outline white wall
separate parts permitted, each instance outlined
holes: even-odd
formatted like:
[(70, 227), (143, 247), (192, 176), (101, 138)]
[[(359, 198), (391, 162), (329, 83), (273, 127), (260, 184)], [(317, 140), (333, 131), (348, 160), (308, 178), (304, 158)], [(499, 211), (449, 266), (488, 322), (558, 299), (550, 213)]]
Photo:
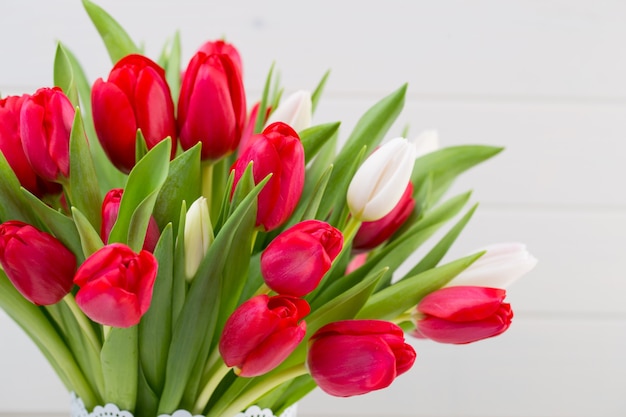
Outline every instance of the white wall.
[[(558, 417), (616, 417), (626, 415), (626, 301), (625, 259), (626, 195), (624, 191), (626, 139), (626, 3), (619, 1), (554, 0), (536, 1), (459, 0), (427, 1), (231, 1), (100, 0), (101, 4), (122, 23), (136, 40), (145, 41), (147, 52), (154, 57), (165, 38), (180, 28), (187, 59), (202, 41), (224, 35), (238, 46), (244, 58), (246, 84), (251, 97), (258, 97), (267, 69), (275, 59), (287, 89), (312, 88), (327, 68), (334, 70), (316, 118), (318, 122), (344, 120), (344, 137), (367, 106), (408, 80), (408, 102), (395, 134), (408, 122), (415, 133), (424, 128), (438, 128), (443, 144), (482, 143), (507, 146), (506, 152), (465, 176), (456, 189), (473, 188), (481, 207), (455, 248), (457, 256), (483, 245), (502, 240), (521, 240), (541, 260), (536, 270), (508, 291), (516, 316), (513, 327), (502, 337), (469, 346), (447, 346), (415, 341), (419, 359), (410, 373), (398, 379), (391, 389), (348, 400), (332, 398), (317, 392), (301, 403), (301, 416)], [(0, 90), (4, 94), (26, 92), (50, 83), (55, 40), (60, 39), (81, 58), (92, 78), (108, 74), (107, 56), (78, 0), (0, 2)], [(0, 416), (20, 412), (67, 414), (67, 400), (51, 371), (22, 334), (4, 315), (0, 315)]]

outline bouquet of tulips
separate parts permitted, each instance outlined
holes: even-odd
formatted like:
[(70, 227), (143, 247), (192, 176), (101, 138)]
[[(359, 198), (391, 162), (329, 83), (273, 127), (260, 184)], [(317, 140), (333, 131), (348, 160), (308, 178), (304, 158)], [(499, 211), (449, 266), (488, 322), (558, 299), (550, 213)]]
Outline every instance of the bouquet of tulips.
[[(443, 343), (468, 343), (501, 334), (509, 327), (513, 313), (505, 300), (505, 285), (534, 266), (535, 261), (521, 244), (499, 245), (447, 263), (441, 261), (474, 212), (472, 206), (416, 260), (409, 257), (466, 207), (470, 192), (442, 199), (457, 175), (501, 151), (491, 146), (458, 146), (438, 149), (436, 132), (425, 132), (413, 140), (385, 137), (403, 107), (406, 85), (381, 100), (365, 113), (343, 145), (338, 147), (338, 122), (310, 125), (327, 76), (311, 93), (302, 90), (284, 99), (271, 69), (261, 99), (249, 110), (242, 80), (242, 61), (236, 48), (225, 41), (206, 42), (181, 72), (180, 41), (176, 36), (156, 62), (144, 56), (113, 18), (89, 0), (83, 0), (84, 7), (101, 35), (114, 65), (107, 78), (89, 83), (76, 57), (59, 43), (54, 64), (54, 87), (0, 99), (0, 305), (31, 337), (69, 390), (75, 392), (89, 409), (109, 402), (140, 417), (153, 417), (183, 409), (208, 417), (232, 416), (254, 403), (280, 412), (317, 386), (334, 396), (354, 396), (386, 387), (416, 361), (415, 349), (405, 342), (405, 333)], [(408, 272), (398, 272), (409, 259)]]

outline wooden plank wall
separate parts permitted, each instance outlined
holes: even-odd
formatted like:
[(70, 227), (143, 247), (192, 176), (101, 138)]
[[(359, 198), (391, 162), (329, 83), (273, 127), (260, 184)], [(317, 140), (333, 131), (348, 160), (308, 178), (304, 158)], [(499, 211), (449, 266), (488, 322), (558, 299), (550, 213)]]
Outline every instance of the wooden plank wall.
[[(542, 417), (616, 417), (626, 415), (626, 301), (626, 243), (626, 195), (623, 184), (626, 173), (626, 2), (603, 0), (499, 1), (495, 0), (389, 1), (230, 1), (100, 0), (100, 4), (117, 18), (136, 40), (145, 42), (147, 54), (156, 57), (163, 41), (180, 28), (186, 60), (204, 40), (225, 36), (238, 46), (244, 58), (246, 84), (251, 101), (257, 98), (269, 65), (275, 60), (287, 91), (314, 87), (325, 70), (332, 67), (332, 76), (316, 117), (317, 122), (343, 120), (343, 138), (368, 106), (405, 82), (410, 82), (406, 109), (393, 131), (397, 135), (408, 122), (414, 134), (425, 128), (438, 128), (442, 145), (481, 143), (506, 146), (506, 152), (463, 177), (454, 190), (472, 189), (481, 206), (451, 255), (458, 256), (494, 241), (523, 240), (540, 261), (537, 268), (508, 292), (517, 317), (510, 331), (499, 338), (468, 346), (446, 346), (414, 341), (419, 356), (415, 367), (387, 390), (352, 399), (336, 399), (317, 392), (301, 403), (301, 416)], [(80, 57), (92, 79), (108, 74), (107, 56), (78, 0), (1, 2), (0, 8), (0, 91), (4, 94), (28, 92), (50, 83), (55, 40), (61, 40)], [(0, 416), (22, 413), (67, 415), (67, 397), (45, 362), (13, 323), (0, 313)]]

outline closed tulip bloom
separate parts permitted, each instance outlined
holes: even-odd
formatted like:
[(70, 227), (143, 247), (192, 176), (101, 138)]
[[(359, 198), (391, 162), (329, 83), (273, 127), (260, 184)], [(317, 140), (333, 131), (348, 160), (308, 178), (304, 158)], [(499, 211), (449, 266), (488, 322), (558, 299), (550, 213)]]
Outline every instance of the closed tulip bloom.
[(207, 201), (205, 197), (201, 197), (192, 204), (187, 212), (186, 216), (184, 233), (185, 271), (188, 280), (193, 278), (214, 239)]
[(297, 133), (311, 126), (312, 118), (312, 103), (310, 91), (300, 90), (287, 97), (276, 109), (270, 116), (267, 122), (268, 125), (272, 123), (280, 121), (285, 123), (292, 127)]
[(27, 299), (37, 305), (50, 305), (56, 303), (72, 290), (74, 273), (76, 269), (76, 259), (73, 253), (53, 236), (25, 223), (18, 221), (9, 221), (0, 225), (0, 263), (8, 278), (19, 292)]
[(34, 94), (26, 99), (22, 106), (20, 117), (20, 127), (24, 152), (34, 171), (46, 181), (57, 181), (62, 177), (67, 178), (69, 174), (69, 142), (75, 111), (70, 101), (60, 89), (56, 88), (41, 88)]
[(89, 318), (98, 323), (109, 326), (126, 328), (138, 324), (141, 318), (149, 308), (151, 302), (154, 284), (158, 268), (157, 260), (152, 254), (144, 250), (137, 254), (129, 247), (120, 243), (115, 243), (103, 247), (88, 258), (79, 268), (74, 278), (74, 283), (80, 287), (76, 295), (76, 302), (81, 309)]
[(240, 305), (232, 314), (226, 322), (219, 344), (219, 351), (227, 366), (234, 367), (237, 374), (243, 377), (252, 377), (264, 374), (272, 370), (288, 357), (303, 339), (306, 333), (306, 324), (302, 319), (309, 313), (310, 308), (306, 300), (285, 296), (276, 296), (258, 295)]
[(527, 249), (525, 244), (518, 242), (505, 242), (491, 245), (482, 249), (487, 252), (445, 286), (476, 286), (500, 288), (506, 288), (511, 284), (534, 268), (538, 261)]
[(172, 140), (171, 158), (175, 156), (177, 134), (174, 107), (169, 87), (166, 80), (164, 70), (153, 61), (141, 55), (131, 54), (118, 61), (111, 71), (107, 81), (98, 78), (92, 87), (92, 109), (94, 124), (100, 142), (111, 162), (123, 172), (127, 173), (135, 166), (137, 130), (141, 128), (148, 150), (169, 136)]
[(360, 226), (353, 240), (353, 250), (358, 251), (365, 251), (373, 249), (390, 238), (404, 223), (410, 216), (415, 206), (415, 201), (412, 195), (413, 191), (413, 187), (410, 182), (406, 188), (404, 193), (396, 206), (386, 215), (378, 220), (370, 222), (363, 222)]
[(339, 230), (324, 222), (316, 220), (308, 220), (297, 224), (281, 233), (266, 247), (261, 256), (261, 272), (266, 284), (277, 293), (299, 297), (306, 295), (315, 289), (325, 274), (330, 268), (333, 261), (341, 251), (343, 244), (343, 235)]
[[(101, 210), (102, 221), (101, 226), (101, 237), (104, 243), (108, 243), (110, 233), (118, 217), (122, 197), (124, 190), (120, 188), (109, 190), (104, 198)], [(156, 222), (156, 221), (152, 215), (149, 221), (143, 246), (143, 249), (148, 251), (153, 252), (160, 237), (160, 231)]]
[(359, 395), (388, 387), (395, 378), (411, 368), (416, 358), (416, 354), (413, 348), (404, 342), (404, 333), (400, 327), (390, 322), (375, 320), (349, 320), (328, 324), (317, 331), (310, 339), (307, 360), (307, 365), (312, 378), (322, 390), (333, 396), (344, 397)]
[(231, 60), (243, 76), (243, 69), (241, 56), (235, 46), (229, 43), (222, 40), (218, 40), (216, 41), (207, 41), (199, 48), (197, 52), (202, 52), (207, 55), (218, 54), (223, 54), (228, 55)]
[(401, 199), (409, 182), (416, 156), (415, 146), (403, 138), (395, 138), (381, 146), (367, 158), (359, 168), (350, 183), (347, 194), (347, 202), (352, 216), (361, 221), (374, 221), (382, 218), (394, 209)]
[(298, 135), (292, 128), (282, 122), (277, 122), (264, 129), (261, 134), (253, 136), (250, 146), (242, 153), (232, 167), (235, 173), (233, 190), (250, 162), (253, 162), (253, 175), (255, 183), (258, 183), (270, 174), (273, 174), (258, 196), (258, 205), (256, 225), (261, 227), (267, 232), (280, 226), (290, 217), (298, 203), (304, 186), (305, 164), (303, 147)]
[(416, 336), (433, 340), (441, 343), (464, 344), (496, 336), (507, 330), (510, 326), (513, 315), (510, 304), (503, 302), (507, 292), (503, 289), (470, 286), (447, 287), (433, 292), (422, 299), (418, 305), (414, 315), (416, 327)]
[(178, 104), (178, 120), (181, 146), (186, 150), (201, 142), (202, 144), (201, 156), (203, 160), (217, 160), (233, 152), (238, 146), (246, 120), (246, 100), (241, 73), (237, 66), (227, 54), (212, 54), (208, 55), (203, 52), (198, 52), (191, 60), (184, 74)]

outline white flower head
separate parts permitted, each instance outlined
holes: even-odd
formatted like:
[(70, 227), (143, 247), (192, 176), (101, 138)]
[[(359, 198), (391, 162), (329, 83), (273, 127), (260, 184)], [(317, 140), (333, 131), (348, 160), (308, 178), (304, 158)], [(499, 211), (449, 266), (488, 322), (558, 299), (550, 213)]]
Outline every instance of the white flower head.
[(287, 124), (297, 132), (299, 132), (311, 126), (312, 120), (312, 105), (311, 92), (304, 90), (299, 90), (292, 94), (279, 104), (275, 110), (270, 116), (266, 125), (269, 125), (275, 122), (282, 122)]
[(207, 201), (205, 197), (200, 197), (192, 204), (187, 212), (186, 216), (184, 233), (185, 271), (188, 280), (193, 278), (206, 254), (214, 238)]

